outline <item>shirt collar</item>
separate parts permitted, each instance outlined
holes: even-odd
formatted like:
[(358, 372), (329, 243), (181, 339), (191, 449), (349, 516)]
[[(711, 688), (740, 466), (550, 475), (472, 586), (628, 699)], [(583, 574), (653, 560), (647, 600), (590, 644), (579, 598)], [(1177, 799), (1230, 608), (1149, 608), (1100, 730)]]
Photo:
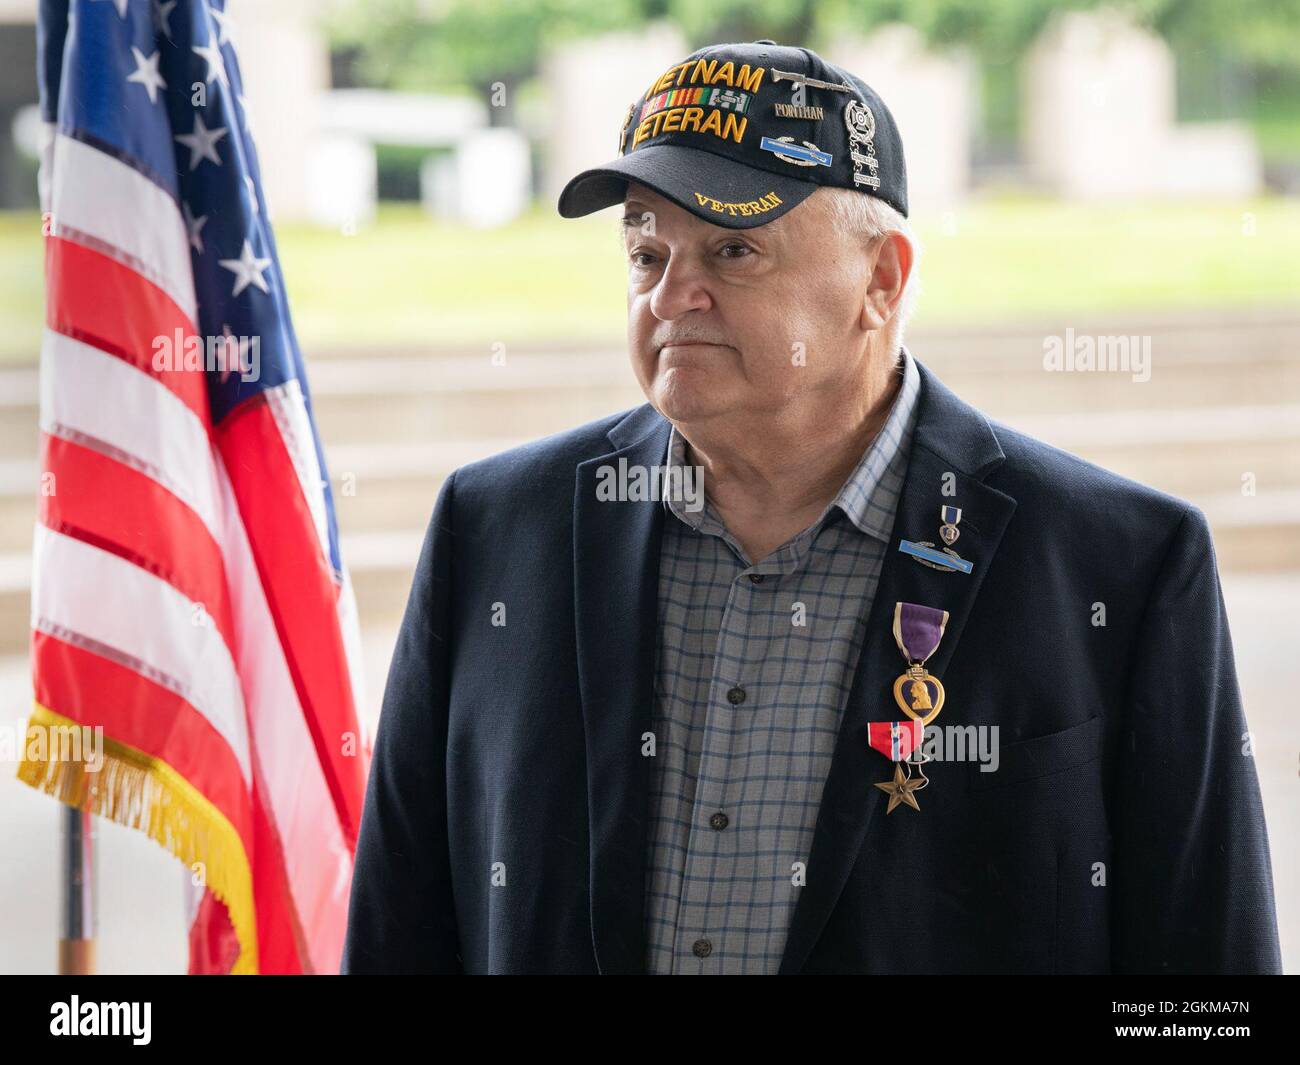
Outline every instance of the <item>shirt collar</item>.
[[(902, 383), (886, 421), (820, 519), (824, 520), (831, 507), (838, 507), (860, 531), (883, 541), (888, 541), (893, 522), (894, 506), (871, 505), (883, 481), (888, 480), (888, 488), (895, 498), (901, 487), (916, 419), (920, 380), (915, 361), (904, 345), (901, 349), (902, 365), (895, 371), (902, 374)], [(681, 500), (665, 491), (662, 501), (664, 506), (681, 520), (695, 529), (714, 524), (711, 505), (706, 502), (703, 511), (688, 511)], [(681, 468), (685, 460), (686, 441), (674, 425), (670, 431), (665, 466)]]

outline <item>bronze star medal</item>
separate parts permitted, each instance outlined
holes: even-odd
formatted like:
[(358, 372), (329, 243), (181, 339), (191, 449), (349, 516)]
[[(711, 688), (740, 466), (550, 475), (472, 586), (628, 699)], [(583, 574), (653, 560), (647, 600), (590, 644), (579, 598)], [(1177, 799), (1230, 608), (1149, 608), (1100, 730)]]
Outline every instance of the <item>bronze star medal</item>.
[(899, 804), (906, 804), (919, 811), (919, 806), (914, 792), (924, 786), (927, 781), (924, 777), (912, 778), (905, 776), (903, 766), (896, 763), (894, 776), (891, 781), (874, 783), (874, 786), (889, 794), (887, 814), (891, 813)]

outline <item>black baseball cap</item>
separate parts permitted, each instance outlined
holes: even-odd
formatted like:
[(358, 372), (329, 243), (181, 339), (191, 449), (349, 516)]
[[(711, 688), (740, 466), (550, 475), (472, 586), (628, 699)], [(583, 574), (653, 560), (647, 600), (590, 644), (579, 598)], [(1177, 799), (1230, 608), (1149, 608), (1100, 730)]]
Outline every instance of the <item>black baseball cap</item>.
[(877, 94), (860, 79), (805, 48), (780, 46), (767, 39), (747, 44), (722, 44), (703, 48), (659, 74), (627, 111), (619, 135), (619, 156), (610, 163), (581, 172), (568, 182), (557, 201), (560, 215), (571, 219), (623, 202), (629, 180), (644, 185), (713, 224), (740, 229), (763, 225), (803, 202), (819, 186), (845, 187), (878, 197), (908, 215), (904, 156), (896, 122)]

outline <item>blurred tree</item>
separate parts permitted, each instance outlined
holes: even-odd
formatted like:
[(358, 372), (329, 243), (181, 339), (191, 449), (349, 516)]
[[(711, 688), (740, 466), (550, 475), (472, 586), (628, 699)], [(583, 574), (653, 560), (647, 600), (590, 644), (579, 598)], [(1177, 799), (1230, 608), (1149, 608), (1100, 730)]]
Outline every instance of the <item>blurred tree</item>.
[(818, 20), (824, 27), (865, 29), (887, 22), (904, 22), (917, 28), (932, 44), (969, 46), (985, 62), (1004, 62), (1018, 59), (1056, 13), (1109, 7), (1158, 32), (1176, 48), (1204, 49), (1227, 60), (1262, 66), (1286, 66), (1300, 70), (1300, 50), (1296, 46), (1296, 31), (1300, 24), (1300, 0), (1010, 0), (826, 0), (818, 6)]
[(358, 75), (370, 84), (397, 89), (427, 90), (469, 85), (483, 90), (497, 82), (510, 85), (533, 74), (546, 44), (569, 38), (634, 27), (662, 18), (679, 25), (692, 45), (725, 40), (754, 40), (762, 37), (816, 46), (846, 30), (864, 31), (888, 22), (910, 23), (935, 45), (965, 45), (987, 62), (1015, 61), (1056, 12), (1112, 6), (1187, 48), (1206, 48), (1227, 58), (1261, 66), (1300, 69), (1295, 29), (1300, 25), (1300, 0), (985, 0), (602, 0), (598, 4), (585, 0), (341, 0), (328, 24), (336, 47), (356, 50)]
[(534, 74), (547, 45), (571, 38), (633, 28), (661, 18), (679, 25), (692, 46), (723, 40), (746, 41), (764, 38), (819, 47), (845, 31), (863, 32), (892, 21), (914, 25), (933, 45), (965, 45), (985, 64), (1014, 64), (1055, 13), (1111, 6), (1167, 37), (1178, 50), (1204, 53), (1226, 61), (1265, 70), (1300, 71), (1300, 48), (1296, 48), (1296, 29), (1300, 24), (1300, 0), (893, 0), (598, 0), (337, 0), (328, 25), (334, 47), (347, 52), (354, 75), (367, 84), (394, 89), (439, 90), (467, 86), (489, 99), (495, 86), (506, 86), (506, 107), (492, 107), (492, 122), (507, 123), (514, 86)]
[(520, 81), (534, 73), (545, 46), (553, 41), (639, 25), (651, 17), (651, 9), (664, 6), (642, 0), (602, 0), (594, 5), (587, 0), (345, 0), (336, 6), (327, 24), (333, 46), (351, 53), (351, 74), (356, 80), (373, 86), (407, 91), (441, 91), (468, 86), (488, 100), (498, 86), (505, 86), (504, 105), (490, 108), (492, 124), (507, 124), (513, 107), (513, 91)]
[(1149, 23), (1180, 50), (1198, 49), (1224, 59), (1249, 65), (1258, 70), (1300, 72), (1300, 0), (1240, 0), (1232, 4), (1217, 0), (1147, 0), (1136, 6), (1149, 9)]

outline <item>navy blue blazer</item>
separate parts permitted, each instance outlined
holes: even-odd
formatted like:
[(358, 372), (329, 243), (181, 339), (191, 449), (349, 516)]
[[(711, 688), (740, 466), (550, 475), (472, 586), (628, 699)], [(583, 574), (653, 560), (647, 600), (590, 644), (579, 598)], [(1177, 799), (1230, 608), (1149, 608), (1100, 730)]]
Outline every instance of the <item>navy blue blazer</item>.
[[(903, 495), (819, 812), (815, 836), (780, 970), (784, 973), (1245, 973), (1281, 971), (1267, 836), (1210, 534), (1200, 510), (985, 419), (922, 366), (918, 418)], [(442, 487), (427, 531), (385, 690), (356, 856), (341, 972), (644, 973), (644, 896), (650, 761), (641, 755), (653, 708), (661, 503), (597, 501), (596, 469), (603, 464), (662, 465), (671, 424), (648, 404), (459, 468)], [(900, 717), (890, 690), (903, 665), (890, 626), (899, 599), (949, 610), (948, 632), (928, 665), (948, 692), (940, 724), (999, 725), (1000, 769), (982, 774), (977, 762), (931, 762), (918, 811), (903, 807), (886, 816), (888, 762), (867, 745), (867, 722)], [(935, 540), (942, 503), (962, 507), (960, 554), (974, 564), (970, 575), (932, 570), (896, 550), (898, 539)]]

